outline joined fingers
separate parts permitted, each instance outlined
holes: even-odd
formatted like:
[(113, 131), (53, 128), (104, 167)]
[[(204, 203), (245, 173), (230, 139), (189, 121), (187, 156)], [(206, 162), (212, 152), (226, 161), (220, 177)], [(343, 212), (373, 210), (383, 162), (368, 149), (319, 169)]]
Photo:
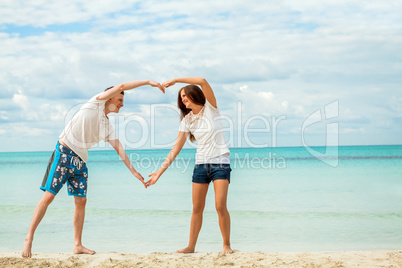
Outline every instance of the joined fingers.
[(175, 83), (175, 82), (173, 79), (171, 80), (166, 81), (161, 85), (166, 88), (174, 85)]

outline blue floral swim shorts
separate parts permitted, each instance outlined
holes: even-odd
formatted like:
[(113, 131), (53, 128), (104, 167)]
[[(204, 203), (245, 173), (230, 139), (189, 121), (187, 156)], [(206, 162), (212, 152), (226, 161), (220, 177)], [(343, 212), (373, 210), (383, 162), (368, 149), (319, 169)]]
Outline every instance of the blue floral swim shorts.
[(88, 171), (85, 162), (73, 151), (62, 145), (58, 141), (56, 148), (51, 157), (44, 177), (40, 189), (44, 191), (48, 191), (56, 195), (65, 183), (67, 182), (68, 195), (71, 195), (81, 197), (86, 197), (87, 189)]

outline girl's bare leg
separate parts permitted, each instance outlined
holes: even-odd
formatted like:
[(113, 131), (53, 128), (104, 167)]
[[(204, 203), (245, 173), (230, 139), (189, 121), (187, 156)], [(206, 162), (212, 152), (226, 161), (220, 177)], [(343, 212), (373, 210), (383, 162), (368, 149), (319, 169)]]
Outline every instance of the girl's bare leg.
[(229, 181), (220, 179), (214, 181), (215, 201), (215, 205), (219, 220), (219, 224), (223, 239), (223, 252), (228, 253), (233, 253), (230, 244), (230, 215), (227, 209), (227, 197), (228, 193)]
[(208, 190), (209, 184), (193, 183), (192, 192), (193, 210), (191, 219), (190, 232), (189, 243), (187, 247), (183, 249), (175, 251), (181, 253), (192, 253), (195, 251), (195, 247), (202, 224), (203, 214), (207, 192)]

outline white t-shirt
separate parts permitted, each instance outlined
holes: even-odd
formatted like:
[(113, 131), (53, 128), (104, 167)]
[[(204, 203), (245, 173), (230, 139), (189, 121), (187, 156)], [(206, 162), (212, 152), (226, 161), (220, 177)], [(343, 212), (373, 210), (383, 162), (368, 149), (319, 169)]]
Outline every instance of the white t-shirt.
[(194, 115), (192, 111), (183, 118), (178, 131), (189, 132), (194, 135), (195, 138), (198, 142), (196, 157), (196, 164), (215, 163), (229, 163), (229, 156), (230, 152), (227, 146), (223, 131), (219, 109), (214, 107), (206, 100), (206, 102), (202, 110), (198, 114)]
[(107, 100), (98, 100), (95, 98), (101, 94), (101, 92), (93, 97), (86, 103), (79, 110), (65, 128), (59, 137), (59, 138), (85, 162), (87, 161), (88, 155), (88, 149), (90, 148), (102, 140), (106, 142), (110, 140), (115, 140), (116, 138), (114, 130), (105, 114), (105, 104)]

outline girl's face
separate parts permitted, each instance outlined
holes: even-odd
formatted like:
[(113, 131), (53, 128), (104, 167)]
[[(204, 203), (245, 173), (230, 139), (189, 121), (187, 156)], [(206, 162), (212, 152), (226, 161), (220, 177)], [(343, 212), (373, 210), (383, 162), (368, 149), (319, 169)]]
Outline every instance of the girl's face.
[(191, 102), (191, 100), (187, 98), (186, 94), (184, 90), (183, 91), (182, 89), (180, 94), (182, 103), (185, 105), (187, 109), (191, 109), (191, 106), (193, 106), (193, 102)]

